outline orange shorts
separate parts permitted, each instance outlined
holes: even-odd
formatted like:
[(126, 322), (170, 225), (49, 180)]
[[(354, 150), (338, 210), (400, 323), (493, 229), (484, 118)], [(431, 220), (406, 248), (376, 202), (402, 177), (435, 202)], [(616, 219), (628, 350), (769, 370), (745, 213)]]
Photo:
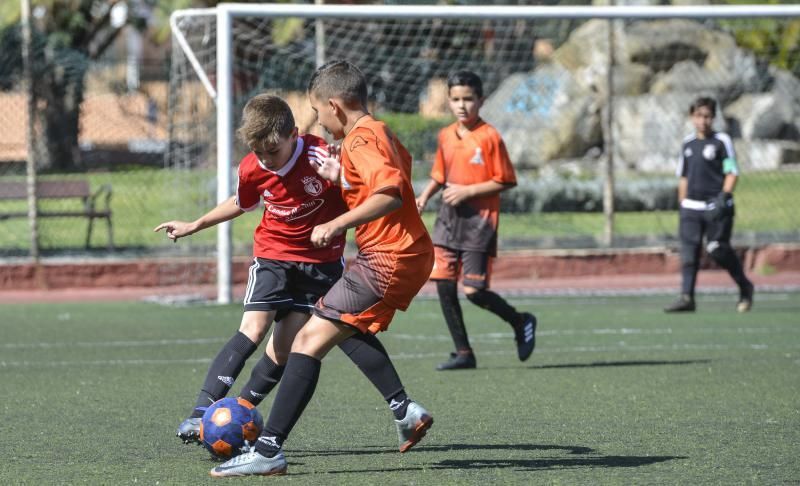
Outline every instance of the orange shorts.
[(431, 280), (448, 280), (457, 281), (463, 272), (463, 281), (464, 285), (479, 289), (489, 289), (492, 257), (486, 252), (463, 250), (457, 250), (440, 246), (434, 246), (435, 258), (435, 264), (430, 276)]
[(386, 330), (391, 322), (396, 310), (405, 311), (426, 281), (433, 264), (433, 252), (411, 255), (399, 255), (386, 253), (368, 254), (359, 254), (345, 271), (342, 277), (316, 304), (314, 312), (318, 316), (350, 325), (362, 332), (376, 333)]

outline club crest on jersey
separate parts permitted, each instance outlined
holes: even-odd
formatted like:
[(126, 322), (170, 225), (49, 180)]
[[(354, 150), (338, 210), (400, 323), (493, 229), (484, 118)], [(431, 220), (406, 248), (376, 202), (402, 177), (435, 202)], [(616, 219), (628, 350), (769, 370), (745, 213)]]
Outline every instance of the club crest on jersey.
[(707, 160), (714, 160), (716, 157), (717, 151), (715, 146), (711, 144), (708, 144), (704, 146), (702, 153), (703, 157)]
[(356, 136), (354, 140), (351, 142), (350, 147), (350, 151), (353, 151), (360, 147), (360, 146), (367, 145), (368, 142), (362, 137), (360, 136)]
[(484, 161), (482, 157), (482, 153), (480, 148), (479, 147), (475, 149), (475, 153), (473, 157), (469, 160), (471, 164), (482, 165), (484, 164)]
[(304, 186), (304, 190), (309, 194), (314, 196), (318, 195), (323, 191), (323, 187), (320, 181), (316, 178), (312, 176), (307, 176), (302, 179)]
[(268, 189), (264, 189), (263, 193), (263, 197), (266, 199), (267, 198), (273, 197), (273, 195)]

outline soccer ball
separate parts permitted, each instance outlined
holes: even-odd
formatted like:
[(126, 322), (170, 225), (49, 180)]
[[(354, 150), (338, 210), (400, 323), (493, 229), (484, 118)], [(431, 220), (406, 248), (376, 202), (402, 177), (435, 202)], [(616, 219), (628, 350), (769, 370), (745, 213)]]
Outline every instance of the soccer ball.
[(205, 412), (202, 418), (200, 429), (200, 438), (204, 446), (215, 457), (225, 459), (241, 454), (246, 441), (252, 444), (259, 436), (263, 427), (263, 420), (261, 415), (255, 407), (248, 401), (240, 398), (226, 397), (212, 404)]

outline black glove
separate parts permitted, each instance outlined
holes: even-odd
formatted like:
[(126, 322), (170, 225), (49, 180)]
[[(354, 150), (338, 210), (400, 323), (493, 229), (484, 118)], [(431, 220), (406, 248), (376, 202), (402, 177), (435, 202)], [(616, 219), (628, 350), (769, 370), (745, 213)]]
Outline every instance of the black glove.
[(733, 215), (733, 211), (734, 203), (732, 194), (724, 191), (718, 194), (716, 198), (712, 201), (713, 205), (712, 210), (710, 208), (712, 219), (717, 220)]

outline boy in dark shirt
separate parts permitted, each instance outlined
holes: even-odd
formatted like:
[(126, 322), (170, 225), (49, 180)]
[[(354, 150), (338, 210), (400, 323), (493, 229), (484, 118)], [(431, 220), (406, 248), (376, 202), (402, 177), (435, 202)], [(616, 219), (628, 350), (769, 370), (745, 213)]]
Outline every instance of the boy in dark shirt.
[(739, 173), (732, 142), (727, 134), (713, 131), (711, 127), (716, 113), (716, 103), (712, 98), (700, 97), (693, 102), (689, 111), (696, 133), (686, 138), (683, 144), (677, 171), (679, 177), (678, 196), (680, 203), (680, 220), (679, 231), (681, 243), (682, 278), (682, 293), (677, 301), (665, 308), (665, 312), (692, 312), (696, 309), (694, 294), (703, 236), (707, 239), (706, 250), (719, 265), (727, 270), (739, 288), (738, 312), (748, 312), (752, 306), (754, 287), (745, 275), (740, 261), (730, 244), (734, 214), (733, 192)]

